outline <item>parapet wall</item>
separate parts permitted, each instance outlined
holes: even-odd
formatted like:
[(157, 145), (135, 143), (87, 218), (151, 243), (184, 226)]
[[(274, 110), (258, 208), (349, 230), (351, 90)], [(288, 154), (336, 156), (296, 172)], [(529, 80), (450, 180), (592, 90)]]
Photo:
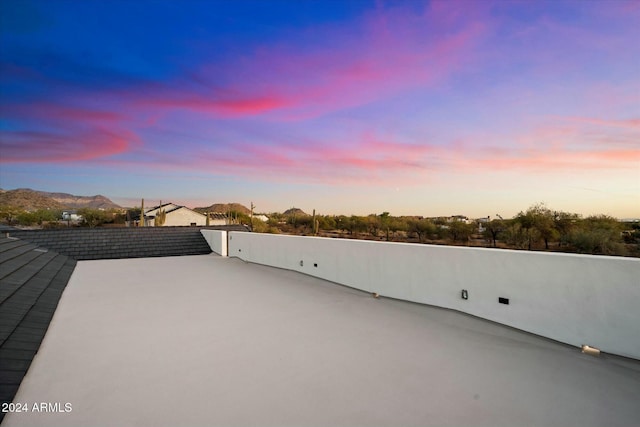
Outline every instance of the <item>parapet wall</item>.
[(212, 251), (217, 254), (223, 256), (227, 257), (227, 231), (223, 230), (218, 230), (202, 229), (201, 233), (207, 242)]
[[(445, 246), (424, 245), (235, 232), (229, 232), (228, 255), (252, 262), (296, 271), (383, 296), (453, 309), (576, 346), (587, 344), (609, 353), (640, 359), (640, 260), (630, 258)], [(462, 299), (462, 290), (466, 290), (468, 299)]]

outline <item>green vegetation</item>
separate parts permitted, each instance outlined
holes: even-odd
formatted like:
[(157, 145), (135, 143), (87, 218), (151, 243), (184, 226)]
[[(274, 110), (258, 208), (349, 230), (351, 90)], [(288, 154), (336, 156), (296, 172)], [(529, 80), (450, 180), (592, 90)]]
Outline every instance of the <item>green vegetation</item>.
[(623, 223), (614, 218), (604, 215), (583, 218), (577, 214), (553, 210), (542, 204), (535, 204), (511, 219), (498, 218), (492, 219), (467, 220), (462, 217), (430, 218), (403, 216), (395, 217), (386, 212), (364, 216), (306, 215), (299, 210), (291, 209), (289, 214), (277, 213), (269, 214), (269, 221), (265, 223), (254, 219), (254, 232), (277, 233), (403, 242), (476, 246), (517, 249), (556, 251), (625, 256), (640, 256), (640, 223)]
[(30, 226), (38, 226), (42, 227), (47, 226), (51, 223), (58, 221), (61, 217), (63, 211), (52, 209), (38, 209), (33, 211), (29, 211), (9, 206), (2, 206), (0, 209), (0, 220), (4, 223), (11, 225)]
[[(165, 224), (166, 220), (166, 213), (164, 209), (159, 209), (154, 218), (154, 226), (162, 226)], [(209, 217), (207, 214), (207, 224), (209, 221)]]
[(77, 211), (82, 218), (81, 224), (92, 228), (98, 226), (102, 225), (108, 221), (108, 216), (106, 212), (94, 209), (84, 208)]
[(66, 221), (61, 220), (63, 211), (59, 209), (48, 209), (26, 210), (10, 206), (0, 206), (0, 222), (8, 225), (22, 227), (56, 228), (74, 226), (82, 226), (95, 227), (105, 225), (125, 225), (126, 215), (119, 209), (110, 209), (106, 210), (89, 208), (82, 208), (77, 210), (77, 213), (82, 219), (76, 222)]
[(591, 216), (583, 220), (569, 235), (569, 242), (575, 249), (578, 253), (588, 253), (610, 255), (625, 255), (627, 251), (623, 242), (622, 237), (623, 228), (621, 223), (614, 218), (604, 215)]
[[(393, 216), (388, 212), (364, 216), (350, 215), (309, 215), (298, 209), (293, 208), (284, 213), (269, 213), (267, 223), (252, 217), (242, 210), (230, 210), (229, 217), (234, 224), (252, 224), (253, 232), (347, 238), (397, 242), (476, 246), (530, 250), (540, 250), (640, 257), (640, 223), (625, 223), (606, 215), (591, 216), (584, 218), (577, 214), (553, 210), (542, 204), (535, 204), (509, 220), (501, 218), (470, 220), (460, 216), (450, 217), (426, 218), (415, 216)], [(126, 221), (139, 216), (140, 208), (131, 209), (127, 212), (117, 209), (106, 210), (87, 208), (80, 209), (76, 212), (83, 217), (78, 224), (61, 220), (62, 211), (54, 209), (40, 209), (30, 211), (10, 206), (0, 206), (0, 222), (10, 225), (47, 228), (74, 226), (94, 227), (107, 226), (124, 226)], [(164, 222), (163, 211), (159, 211), (154, 220), (156, 227)]]

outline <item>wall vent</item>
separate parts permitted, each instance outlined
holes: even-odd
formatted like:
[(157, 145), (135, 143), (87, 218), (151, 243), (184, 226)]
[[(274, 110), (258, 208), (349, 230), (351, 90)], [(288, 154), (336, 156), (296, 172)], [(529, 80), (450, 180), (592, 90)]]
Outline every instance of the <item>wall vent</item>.
[(498, 299), (499, 303), (509, 305), (510, 301), (509, 303), (509, 298), (507, 298), (499, 297)]

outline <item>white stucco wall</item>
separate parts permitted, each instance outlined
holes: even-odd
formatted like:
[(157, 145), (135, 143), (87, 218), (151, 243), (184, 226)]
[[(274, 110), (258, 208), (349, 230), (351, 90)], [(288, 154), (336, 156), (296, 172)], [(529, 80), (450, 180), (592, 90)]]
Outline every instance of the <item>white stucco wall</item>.
[(188, 226), (194, 223), (197, 225), (202, 226), (206, 225), (206, 219), (205, 215), (203, 215), (189, 209), (183, 208), (166, 213), (166, 220), (164, 226)]
[[(210, 219), (210, 221), (209, 225), (212, 226), (226, 225), (227, 223), (227, 221), (223, 219)], [(206, 216), (205, 218), (205, 225), (206, 223)]]
[[(609, 353), (640, 359), (640, 260), (630, 258), (426, 245), (230, 232), (228, 254), (248, 261), (297, 271), (384, 296), (454, 309), (576, 346), (587, 344)], [(510, 305), (497, 303), (499, 297), (509, 298)], [(461, 299), (461, 289), (468, 290), (469, 300)]]
[(213, 252), (219, 255), (227, 257), (227, 231), (221, 230), (200, 230), (203, 236), (209, 245)]

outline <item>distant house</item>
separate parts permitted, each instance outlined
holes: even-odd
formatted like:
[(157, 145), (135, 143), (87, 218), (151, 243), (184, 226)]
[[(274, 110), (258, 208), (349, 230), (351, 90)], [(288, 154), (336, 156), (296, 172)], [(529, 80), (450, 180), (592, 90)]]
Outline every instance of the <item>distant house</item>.
[(82, 220), (82, 216), (78, 214), (79, 213), (75, 210), (70, 210), (66, 211), (62, 211), (62, 220), (65, 221), (70, 221), (77, 222)]
[(261, 214), (259, 215), (254, 215), (254, 219), (255, 218), (261, 221), (266, 222), (270, 219), (266, 216), (267, 215)]
[(449, 222), (463, 222), (467, 224), (471, 223), (470, 219), (466, 216), (462, 215), (453, 215), (446, 221)]
[(206, 216), (183, 206), (176, 205), (171, 203), (167, 203), (145, 211), (145, 225), (150, 226), (154, 226), (156, 217), (162, 210), (165, 214), (165, 220), (162, 226), (197, 226), (206, 225)]
[(484, 226), (484, 224), (488, 224), (490, 221), (490, 216), (486, 216), (488, 217), (483, 217), (475, 219), (476, 224), (477, 222), (478, 228), (478, 233), (483, 233), (486, 229)]
[(220, 213), (213, 212), (209, 213), (209, 225), (228, 225), (229, 223), (227, 214), (223, 213)]
[(159, 205), (149, 209), (145, 210), (145, 217), (149, 217), (153, 218), (157, 215), (158, 211), (163, 210), (166, 212), (168, 212), (183, 206), (176, 205), (172, 203), (165, 203), (160, 205)]
[[(145, 210), (144, 217), (146, 226), (154, 227), (156, 224), (155, 218), (163, 211), (165, 215), (165, 219), (161, 226), (186, 226), (227, 225), (227, 218), (225, 214), (215, 213), (209, 213), (209, 222), (207, 225), (207, 215), (195, 211), (184, 206), (177, 205), (172, 203), (165, 203)], [(139, 225), (140, 217), (134, 219), (130, 225)]]

